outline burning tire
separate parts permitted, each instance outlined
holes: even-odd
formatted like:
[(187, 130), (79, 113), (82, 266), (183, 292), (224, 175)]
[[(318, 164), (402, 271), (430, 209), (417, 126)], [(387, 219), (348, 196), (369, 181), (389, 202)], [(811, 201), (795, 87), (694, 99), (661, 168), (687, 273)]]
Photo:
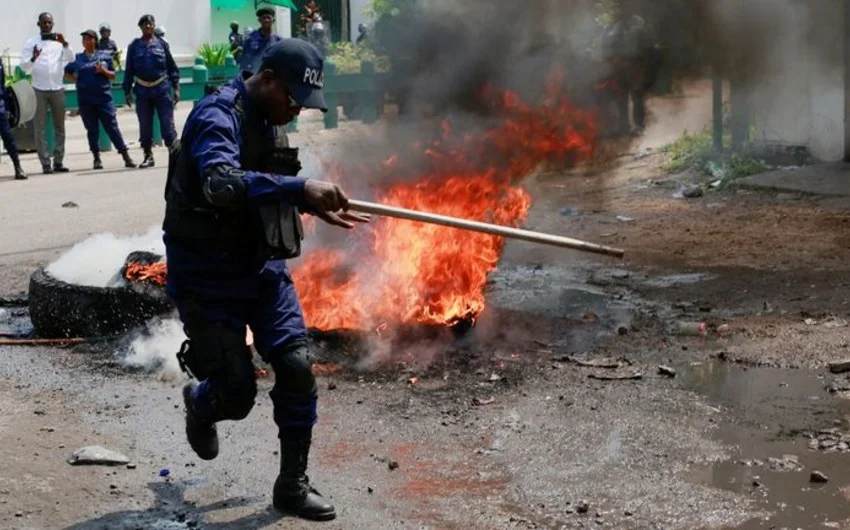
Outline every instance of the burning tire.
[(122, 333), (141, 325), (151, 318), (171, 311), (173, 307), (163, 288), (143, 283), (134, 283), (120, 287), (94, 287), (70, 284), (53, 277), (43, 269), (38, 269), (31, 277), (29, 288), (29, 312), (34, 327), (39, 336), (46, 338), (85, 337), (98, 337)]

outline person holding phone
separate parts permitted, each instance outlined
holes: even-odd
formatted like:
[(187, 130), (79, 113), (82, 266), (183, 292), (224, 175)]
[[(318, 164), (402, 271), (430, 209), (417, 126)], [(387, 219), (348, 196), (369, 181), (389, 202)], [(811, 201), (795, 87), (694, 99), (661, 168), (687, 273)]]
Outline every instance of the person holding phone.
[[(63, 164), (65, 152), (65, 92), (63, 82), (65, 65), (74, 60), (74, 53), (62, 33), (53, 33), (54, 21), (51, 13), (45, 12), (39, 15), (37, 24), (41, 33), (26, 42), (21, 53), (21, 68), (31, 76), (37, 103), (34, 125), (38, 156), (45, 174), (56, 172), (65, 173), (70, 170)], [(52, 161), (47, 150), (46, 123), (48, 107), (51, 111), (55, 134), (55, 148)]]
[(102, 124), (111, 141), (123, 159), (127, 168), (135, 168), (136, 164), (131, 158), (118, 126), (111, 88), (111, 82), (115, 77), (113, 57), (110, 51), (97, 50), (98, 36), (94, 30), (89, 29), (81, 33), (84, 51), (76, 55), (76, 59), (65, 67), (65, 74), (67, 79), (76, 83), (79, 106), (79, 112), (86, 130), (90, 149), (93, 155), (93, 169), (99, 170), (104, 168), (100, 157), (99, 138), (99, 125)]

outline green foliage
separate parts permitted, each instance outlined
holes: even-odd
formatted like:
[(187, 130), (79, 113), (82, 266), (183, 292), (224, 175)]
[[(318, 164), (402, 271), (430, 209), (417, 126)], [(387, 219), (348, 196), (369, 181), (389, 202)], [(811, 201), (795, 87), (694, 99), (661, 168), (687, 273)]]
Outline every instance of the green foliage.
[(216, 67), (225, 66), (225, 60), (228, 55), (230, 55), (230, 45), (226, 43), (211, 44), (205, 43), (197, 50), (197, 55), (203, 58), (207, 67)]
[(376, 72), (385, 72), (389, 70), (390, 65), (388, 57), (378, 56), (370, 47), (349, 42), (339, 42), (331, 44), (328, 54), (328, 60), (335, 65), (339, 74), (353, 74), (360, 73), (361, 67), (361, 61), (367, 61), (372, 62), (375, 66)]
[(11, 56), (8, 47), (2, 51), (2, 55), (0, 58), (3, 62), (5, 74), (5, 86), (9, 86), (21, 80), (28, 79), (27, 75), (17, 67), (12, 67), (11, 62)]
[[(725, 183), (748, 176), (764, 172), (773, 169), (770, 165), (746, 153), (717, 153), (713, 147), (712, 131), (707, 127), (697, 134), (685, 133), (677, 140), (661, 148), (660, 151), (666, 155), (666, 159), (662, 166), (665, 171), (672, 173), (693, 170), (720, 180)], [(728, 136), (724, 141), (729, 142)]]

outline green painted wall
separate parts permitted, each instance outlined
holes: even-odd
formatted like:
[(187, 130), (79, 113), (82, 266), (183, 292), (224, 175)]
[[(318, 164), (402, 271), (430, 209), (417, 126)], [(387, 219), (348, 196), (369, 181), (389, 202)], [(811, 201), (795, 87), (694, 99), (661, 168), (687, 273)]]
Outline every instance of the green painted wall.
[(211, 0), (211, 39), (212, 43), (224, 43), (228, 42), (227, 38), (230, 33), (230, 26), (231, 21), (237, 21), (240, 25), (240, 32), (244, 34), (247, 27), (257, 28), (258, 24), (254, 6), (254, 0)]

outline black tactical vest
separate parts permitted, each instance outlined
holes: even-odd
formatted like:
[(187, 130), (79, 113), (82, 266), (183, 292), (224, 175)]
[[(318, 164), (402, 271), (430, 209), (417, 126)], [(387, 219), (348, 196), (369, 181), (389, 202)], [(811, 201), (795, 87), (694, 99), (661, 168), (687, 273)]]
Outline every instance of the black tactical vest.
[[(256, 208), (225, 209), (213, 207), (204, 196), (201, 177), (188, 149), (183, 150), (181, 146), (185, 138), (173, 144), (170, 150), (168, 176), (165, 189), (166, 212), (163, 229), (171, 239), (198, 249), (208, 248), (232, 254), (242, 255), (262, 261), (273, 259), (289, 259), (299, 256), (303, 232), (299, 213), (296, 207), (283, 201), (266, 204)], [(289, 148), (283, 131), (279, 130), (276, 139), (269, 139), (245, 122), (246, 118), (234, 89), (225, 88), (212, 97), (228, 98), (239, 112), (243, 139), (240, 156), (241, 170), (266, 172), (281, 175), (296, 176), (301, 169), (297, 148)]]

